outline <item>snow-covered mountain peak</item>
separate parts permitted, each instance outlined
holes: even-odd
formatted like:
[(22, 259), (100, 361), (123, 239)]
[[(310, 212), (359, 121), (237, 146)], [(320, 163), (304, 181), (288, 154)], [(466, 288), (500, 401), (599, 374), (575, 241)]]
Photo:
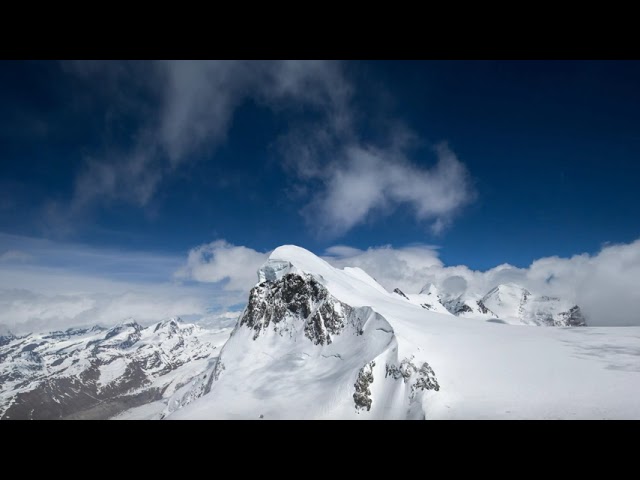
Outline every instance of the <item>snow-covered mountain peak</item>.
[[(354, 306), (361, 306), (362, 293), (376, 297), (380, 295), (393, 296), (388, 291), (362, 269), (355, 267), (336, 268), (306, 249), (292, 245), (286, 245), (277, 248), (270, 254), (269, 258), (258, 271), (259, 284), (265, 281), (276, 282), (288, 274), (302, 275), (306, 274), (310, 276), (317, 282), (327, 288), (336, 299), (349, 303), (354, 302)], [(369, 305), (368, 301), (363, 305)]]
[[(251, 290), (248, 303), (231, 335), (211, 369), (173, 396), (167, 411), (168, 418), (494, 418), (589, 418), (640, 413), (632, 394), (638, 390), (631, 380), (638, 374), (626, 369), (621, 350), (605, 349), (606, 362), (601, 357), (577, 352), (586, 343), (600, 341), (584, 329), (544, 329), (515, 327), (504, 323), (568, 324), (580, 318), (577, 306), (565, 311), (563, 303), (551, 297), (537, 297), (514, 285), (501, 286), (487, 298), (506, 308), (512, 298), (521, 299), (527, 293), (528, 303), (521, 317), (505, 322), (482, 304), (483, 294), (464, 290), (448, 295), (439, 293), (435, 286), (423, 294), (387, 291), (362, 270), (353, 268), (336, 269), (306, 250), (291, 245), (276, 249), (261, 270), (260, 282)], [(610, 408), (604, 413), (594, 406), (606, 398)], [(607, 333), (609, 340), (626, 344), (622, 335)], [(604, 373), (603, 364), (616, 364), (616, 374)], [(607, 390), (624, 391), (625, 395), (608, 396)], [(594, 375), (603, 383), (594, 390)], [(555, 395), (540, 395), (551, 390)]]
[(175, 333), (181, 329), (185, 328), (187, 326), (183, 322), (180, 317), (172, 317), (168, 319), (157, 323), (153, 328), (153, 332), (166, 331)]
[(549, 326), (585, 326), (585, 321), (578, 306), (560, 298), (556, 297), (537, 295), (532, 293), (522, 286), (512, 283), (497, 285), (483, 297), (479, 303), (499, 318), (509, 323), (530, 325)]
[(439, 291), (437, 287), (433, 283), (429, 282), (429, 283), (425, 284), (421, 290), (420, 293), (422, 295), (432, 295), (436, 297), (439, 295)]
[(501, 300), (508, 301), (512, 299), (519, 299), (524, 296), (530, 296), (531, 294), (528, 290), (521, 286), (517, 284), (513, 283), (508, 283), (504, 284), (500, 284), (492, 289), (484, 296), (483, 300), (491, 298), (495, 298)]
[(511, 319), (515, 318), (520, 319), (523, 317), (523, 313), (531, 293), (521, 286), (512, 283), (502, 284), (495, 287), (484, 296), (481, 301), (483, 305), (495, 314), (498, 318)]
[(116, 326), (127, 327), (132, 327), (136, 329), (141, 328), (141, 327), (133, 317), (128, 317), (128, 318)]
[(277, 248), (271, 253), (267, 261), (258, 271), (261, 282), (263, 278), (272, 281), (278, 280), (288, 273), (304, 273), (322, 275), (335, 269), (325, 261), (315, 255), (311, 252), (303, 248), (292, 245), (286, 245)]
[[(303, 418), (307, 417), (338, 418), (357, 418), (361, 415), (377, 418), (406, 418), (410, 409), (412, 415), (423, 416), (422, 399), (424, 390), (437, 390), (438, 384), (434, 372), (426, 362), (404, 353), (404, 348), (400, 348), (394, 329), (384, 316), (371, 307), (381, 299), (394, 307), (416, 309), (413, 305), (405, 303), (407, 298), (387, 291), (360, 268), (335, 268), (309, 251), (295, 246), (284, 246), (275, 250), (258, 272), (259, 282), (250, 292), (248, 304), (214, 366), (206, 376), (189, 390), (171, 399), (169, 412), (175, 419), (192, 415), (212, 418), (234, 416), (245, 418), (262, 415), (266, 418)], [(287, 409), (281, 408), (284, 397), (288, 403)]]

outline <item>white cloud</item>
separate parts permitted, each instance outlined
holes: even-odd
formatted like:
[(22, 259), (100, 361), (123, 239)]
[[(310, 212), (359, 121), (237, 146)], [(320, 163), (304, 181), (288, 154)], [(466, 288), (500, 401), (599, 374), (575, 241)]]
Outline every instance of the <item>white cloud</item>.
[(536, 293), (560, 296), (578, 304), (587, 318), (588, 325), (640, 325), (640, 291), (637, 287), (640, 282), (640, 239), (628, 244), (604, 246), (596, 255), (582, 254), (570, 258), (550, 257), (538, 259), (527, 268), (520, 268), (504, 264), (485, 271), (476, 271), (464, 266), (444, 266), (437, 256), (437, 251), (427, 246), (398, 248), (380, 247), (361, 251), (347, 247), (333, 247), (327, 250), (327, 260), (339, 267), (352, 265), (360, 267), (369, 273), (388, 289), (398, 287), (407, 293), (416, 293), (428, 282), (453, 290), (467, 289), (483, 294), (499, 284), (512, 282), (517, 283)]
[(246, 247), (233, 245), (223, 240), (219, 240), (199, 246), (190, 250), (186, 264), (175, 273), (177, 278), (194, 280), (200, 282), (218, 282), (225, 281), (224, 289), (229, 290), (244, 291), (248, 292), (257, 282), (257, 269), (268, 259), (268, 253), (262, 253)]
[(366, 250), (362, 250), (345, 246), (334, 246), (327, 249), (323, 258), (334, 266), (341, 268), (349, 266), (361, 268), (374, 278), (389, 291), (397, 287), (404, 291), (411, 292), (423, 284), (431, 268), (442, 268), (442, 263), (438, 258), (436, 247), (428, 245), (415, 245), (402, 248), (395, 248), (391, 246), (373, 247)]
[[(124, 149), (114, 146), (87, 159), (76, 179), (74, 193), (69, 205), (55, 200), (46, 206), (46, 216), (51, 226), (62, 229), (97, 202), (123, 202), (143, 207), (153, 199), (164, 178), (182, 165), (197, 158), (195, 153), (212, 150), (225, 140), (235, 111), (245, 101), (250, 98), (274, 110), (300, 110), (310, 107), (317, 110), (332, 109), (338, 113), (344, 104), (344, 97), (349, 88), (341, 73), (339, 63), (322, 61), (173, 61), (127, 62), (104, 61), (100, 62), (73, 62), (64, 64), (66, 70), (94, 82), (99, 81), (102, 91), (114, 98), (107, 116), (117, 122), (122, 115), (142, 117), (133, 133), (134, 143)], [(148, 96), (158, 108), (155, 112), (142, 100)], [(142, 90), (146, 95), (133, 95)]]
[[(171, 316), (199, 316), (206, 312), (207, 306), (205, 299), (185, 289), (167, 285), (144, 289), (137, 285), (113, 283), (110, 290), (51, 295), (27, 289), (0, 289), (0, 328), (13, 331), (15, 333), (61, 329), (73, 326), (113, 325), (131, 317), (142, 324), (156, 322)], [(68, 277), (64, 278), (66, 284), (76, 283), (78, 288), (87, 279)], [(51, 277), (48, 281), (55, 282), (57, 278)]]
[[(570, 258), (546, 257), (535, 261), (527, 268), (519, 268), (505, 263), (485, 271), (473, 270), (464, 265), (445, 266), (438, 257), (438, 248), (431, 245), (413, 245), (397, 248), (390, 246), (373, 247), (363, 250), (338, 244), (327, 249), (321, 257), (338, 268), (349, 266), (360, 267), (390, 291), (397, 287), (407, 293), (418, 293), (426, 283), (433, 283), (450, 291), (462, 292), (466, 289), (482, 294), (503, 283), (517, 283), (536, 293), (563, 297), (580, 305), (590, 325), (640, 325), (640, 291), (637, 287), (640, 282), (640, 239), (629, 244), (604, 246), (596, 255), (580, 254)], [(257, 281), (256, 271), (269, 255), (246, 247), (232, 245), (221, 240), (194, 249), (190, 252), (187, 264), (180, 269), (179, 276), (205, 282), (227, 281), (225, 289), (237, 291), (239, 296), (246, 299), (246, 293)]]
[[(187, 258), (136, 252), (113, 251), (9, 235), (0, 234), (0, 251), (25, 253), (25, 262), (4, 262), (0, 274), (0, 330), (12, 329), (17, 332), (96, 324), (111, 325), (132, 316), (142, 323), (155, 321), (174, 315), (210, 319), (236, 317), (250, 290), (257, 282), (257, 270), (268, 257), (268, 253), (218, 240), (192, 249)], [(526, 269), (504, 264), (482, 272), (464, 266), (445, 266), (438, 257), (438, 248), (430, 245), (413, 245), (397, 248), (390, 246), (373, 247), (365, 250), (339, 245), (328, 248), (322, 257), (336, 267), (355, 266), (362, 268), (389, 290), (398, 287), (407, 293), (417, 293), (428, 281), (459, 290), (467, 288), (484, 294), (499, 283), (516, 282), (536, 293), (562, 296), (581, 305), (590, 325), (640, 325), (640, 240), (628, 244), (608, 245), (595, 255), (581, 254), (570, 258), (548, 257), (537, 260)], [(22, 256), (12, 253), (8, 257)]]
[[(0, 251), (15, 252), (18, 244), (27, 261), (4, 261), (0, 270), (0, 333), (9, 330), (19, 333), (100, 324), (106, 326), (116, 324), (131, 316), (141, 323), (150, 323), (175, 315), (194, 320), (207, 315), (213, 310), (224, 311), (246, 301), (246, 292), (224, 291), (220, 286), (180, 282), (173, 280), (173, 273), (183, 262), (183, 257), (140, 252), (92, 248), (83, 245), (63, 243), (0, 233)], [(15, 257), (17, 253), (11, 253), (8, 257)]]
[(347, 148), (345, 158), (319, 171), (318, 175), (325, 186), (315, 197), (305, 212), (309, 223), (329, 237), (337, 237), (367, 220), (372, 215), (391, 214), (396, 208), (409, 207), (418, 221), (431, 221), (431, 229), (438, 234), (460, 209), (472, 200), (473, 194), (466, 168), (446, 146), (442, 145), (436, 149), (438, 161), (432, 168), (420, 167), (409, 162), (402, 152), (393, 150), (382, 150), (358, 146)]
[(437, 162), (429, 168), (408, 158), (407, 149), (418, 142), (417, 135), (397, 120), (388, 117), (388, 132), (375, 145), (361, 141), (356, 120), (367, 112), (358, 112), (353, 101), (354, 86), (347, 76), (343, 63), (327, 61), (156, 61), (150, 62), (75, 62), (63, 64), (67, 70), (95, 82), (99, 79), (102, 91), (114, 98), (107, 116), (113, 124), (131, 117), (142, 119), (132, 133), (132, 145), (114, 146), (87, 159), (76, 179), (73, 197), (69, 203), (52, 201), (45, 208), (47, 223), (57, 230), (72, 229), (75, 221), (97, 203), (125, 202), (142, 208), (150, 203), (165, 178), (183, 165), (211, 152), (225, 140), (236, 110), (249, 99), (278, 113), (292, 114), (289, 131), (277, 140), (284, 170), (293, 176), (290, 191), (302, 197), (306, 206), (301, 211), (311, 227), (324, 236), (336, 237), (366, 221), (390, 214), (398, 208), (408, 207), (417, 221), (428, 223), (435, 234), (442, 231), (461, 208), (471, 201), (473, 194), (466, 168), (446, 146), (437, 146)]

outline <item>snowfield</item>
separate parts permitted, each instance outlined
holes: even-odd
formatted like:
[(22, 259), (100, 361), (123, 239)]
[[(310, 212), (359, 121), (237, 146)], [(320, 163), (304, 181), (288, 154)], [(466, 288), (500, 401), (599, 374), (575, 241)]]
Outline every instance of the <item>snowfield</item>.
[[(506, 323), (496, 318), (467, 318), (452, 315), (437, 306), (434, 312), (422, 306), (430, 291), (409, 297), (387, 291), (360, 268), (337, 269), (306, 250), (292, 245), (277, 248), (259, 272), (259, 283), (251, 292), (248, 304), (216, 362), (207, 372), (173, 395), (164, 414), (170, 419), (226, 418), (231, 419), (288, 418), (345, 419), (640, 419), (640, 327), (528, 327)], [(506, 298), (510, 313), (520, 294), (509, 287), (504, 292), (493, 292), (492, 299)]]

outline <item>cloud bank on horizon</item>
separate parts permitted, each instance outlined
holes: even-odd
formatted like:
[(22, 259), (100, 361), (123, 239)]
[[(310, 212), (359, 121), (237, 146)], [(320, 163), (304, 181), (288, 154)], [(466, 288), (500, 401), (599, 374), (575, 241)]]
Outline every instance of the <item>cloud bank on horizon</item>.
[[(3, 273), (0, 277), (0, 333), (7, 330), (20, 333), (99, 324), (112, 325), (133, 317), (141, 323), (149, 323), (175, 315), (193, 319), (227, 318), (238, 314), (246, 301), (249, 290), (257, 283), (257, 270), (270, 254), (219, 240), (193, 248), (186, 257), (106, 250), (1, 234), (0, 239), (4, 251), (0, 255)], [(327, 248), (321, 257), (339, 269), (348, 266), (360, 267), (390, 291), (397, 287), (408, 293), (417, 293), (427, 283), (486, 292), (498, 284), (514, 282), (536, 293), (562, 296), (579, 304), (590, 325), (626, 326), (640, 324), (640, 297), (635, 280), (640, 277), (640, 239), (628, 244), (606, 245), (595, 255), (583, 254), (568, 258), (548, 257), (535, 260), (527, 269), (504, 264), (485, 271), (473, 270), (465, 266), (445, 266), (439, 257), (437, 246), (419, 244), (395, 248), (391, 246), (372, 247), (364, 250), (342, 245)]]
[(149, 324), (173, 316), (179, 316), (191, 319), (208, 317), (234, 310), (233, 306), (246, 300), (242, 291), (225, 291), (207, 284), (174, 281), (173, 274), (184, 263), (184, 257), (95, 248), (84, 245), (58, 242), (0, 233), (0, 334), (10, 331), (17, 334), (97, 325), (107, 326), (117, 324), (131, 317), (142, 324)]
[[(580, 305), (590, 325), (613, 325), (617, 326), (640, 325), (640, 293), (636, 287), (636, 281), (640, 276), (640, 239), (631, 243), (605, 246), (596, 255), (582, 254), (569, 258), (549, 257), (536, 260), (527, 268), (519, 268), (505, 263), (485, 271), (473, 270), (465, 266), (445, 266), (438, 256), (437, 246), (417, 245), (396, 248), (389, 246), (373, 247), (363, 250), (346, 246), (334, 246), (327, 249), (321, 257), (339, 269), (348, 266), (360, 267), (390, 291), (397, 287), (408, 293), (418, 293), (426, 283), (456, 287), (461, 292), (467, 289), (485, 293), (501, 283), (516, 283), (538, 294), (560, 296)], [(216, 282), (225, 281), (228, 288), (248, 291), (256, 282), (256, 271), (268, 257), (268, 252), (263, 253), (241, 246), (235, 246), (223, 241), (216, 241), (191, 250), (186, 264), (178, 272), (177, 276), (204, 282)], [(235, 268), (226, 268), (231, 263)]]

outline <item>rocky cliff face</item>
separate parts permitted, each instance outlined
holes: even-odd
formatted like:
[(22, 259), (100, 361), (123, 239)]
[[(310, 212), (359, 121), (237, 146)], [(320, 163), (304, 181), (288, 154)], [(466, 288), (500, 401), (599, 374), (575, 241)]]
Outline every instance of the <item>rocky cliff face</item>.
[(251, 291), (247, 307), (240, 319), (240, 325), (250, 328), (254, 331), (254, 340), (271, 325), (276, 333), (292, 337), (298, 328), (303, 327), (305, 337), (318, 346), (332, 343), (332, 337), (340, 334), (352, 316), (353, 309), (332, 297), (324, 287), (310, 275), (289, 273), (272, 282), (266, 281), (259, 284)]

